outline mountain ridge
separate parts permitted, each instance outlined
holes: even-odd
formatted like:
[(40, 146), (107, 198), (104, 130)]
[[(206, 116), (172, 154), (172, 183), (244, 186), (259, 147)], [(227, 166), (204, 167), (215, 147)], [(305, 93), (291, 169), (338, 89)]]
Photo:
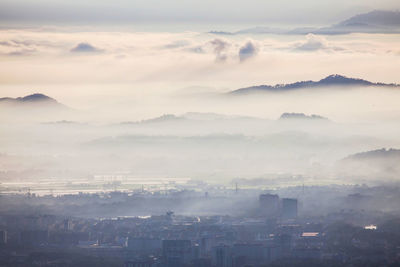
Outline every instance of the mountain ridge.
[(3, 103), (7, 102), (12, 103), (36, 103), (45, 102), (52, 103), (56, 104), (56, 103), (61, 105), (58, 101), (44, 94), (39, 93), (35, 93), (33, 94), (27, 95), (23, 97), (11, 98), (13, 97), (4, 97), (0, 98), (0, 103), (3, 102)]
[(232, 95), (241, 94), (245, 94), (259, 92), (272, 92), (287, 91), (303, 89), (312, 88), (316, 88), (338, 86), (346, 87), (349, 86), (358, 86), (367, 87), (371, 86), (380, 87), (400, 87), (400, 85), (398, 84), (374, 83), (363, 79), (355, 78), (351, 78), (341, 75), (336, 74), (332, 74), (318, 81), (314, 81), (310, 80), (286, 84), (264, 85), (252, 86), (238, 89), (228, 92), (228, 94), (234, 94)]
[[(69, 112), (73, 110), (71, 108), (59, 102), (55, 99), (44, 94), (40, 93), (34, 93), (26, 96), (11, 98), (13, 97), (4, 97), (0, 98), (0, 108), (5, 111), (15, 113), (17, 114), (21, 112), (25, 114), (24, 117), (33, 117), (38, 116), (42, 111), (47, 113), (51, 111), (53, 115), (61, 113), (58, 112)], [(25, 112), (29, 110), (29, 113)]]
[(400, 11), (377, 10), (373, 10), (366, 13), (357, 14), (335, 24), (319, 28), (313, 27), (306, 27), (290, 29), (265, 27), (260, 26), (244, 29), (233, 32), (221, 31), (214, 30), (209, 32), (210, 34), (221, 35), (259, 34), (309, 34), (334, 35), (356, 33), (400, 33)]

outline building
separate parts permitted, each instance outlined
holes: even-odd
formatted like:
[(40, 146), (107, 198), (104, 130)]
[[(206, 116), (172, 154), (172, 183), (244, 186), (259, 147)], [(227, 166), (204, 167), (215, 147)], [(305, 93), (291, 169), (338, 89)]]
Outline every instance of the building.
[(162, 243), (163, 260), (165, 264), (166, 267), (179, 267), (189, 263), (192, 259), (191, 241), (189, 240), (163, 240)]
[(212, 254), (212, 260), (213, 266), (220, 267), (230, 267), (232, 266), (232, 262), (231, 247), (224, 245), (220, 245), (218, 246), (217, 246), (212, 249), (213, 253)]
[(279, 214), (279, 196), (275, 194), (262, 194), (259, 196), (260, 214), (263, 216), (265, 216), (269, 218), (277, 217)]
[(200, 255), (201, 257), (205, 257), (210, 251), (210, 239), (207, 237), (202, 237), (200, 241)]
[(192, 261), (190, 266), (195, 267), (211, 267), (212, 265), (211, 260), (209, 259), (196, 259)]
[(293, 244), (293, 239), (291, 234), (282, 234), (278, 236), (277, 236), (275, 240), (275, 243), (276, 245), (279, 249), (278, 256), (276, 257), (280, 258), (282, 257), (285, 258), (290, 257), (292, 252)]
[(285, 198), (283, 198), (282, 201), (282, 205), (281, 216), (282, 220), (289, 220), (296, 219), (298, 214), (298, 212), (297, 199)]
[(124, 267), (152, 267), (157, 266), (157, 264), (155, 260), (150, 258), (148, 259), (143, 259), (131, 260), (127, 261), (124, 263)]
[(0, 230), (0, 246), (3, 245), (7, 244), (7, 231), (5, 230)]
[(268, 254), (268, 249), (267, 247), (260, 244), (249, 244), (246, 243), (242, 244), (234, 244), (232, 251), (234, 266), (253, 265), (257, 265), (266, 263), (269, 259), (267, 258)]
[(64, 231), (68, 231), (72, 230), (72, 225), (71, 220), (67, 218), (68, 219), (64, 219), (63, 224)]
[(135, 238), (129, 237), (127, 243), (127, 249), (133, 252), (133, 253), (142, 255), (147, 254), (155, 254), (160, 252), (161, 250), (162, 244), (160, 239), (146, 238)]
[(33, 246), (47, 244), (49, 238), (49, 234), (47, 230), (29, 230), (25, 231), (20, 232), (20, 244), (24, 246)]

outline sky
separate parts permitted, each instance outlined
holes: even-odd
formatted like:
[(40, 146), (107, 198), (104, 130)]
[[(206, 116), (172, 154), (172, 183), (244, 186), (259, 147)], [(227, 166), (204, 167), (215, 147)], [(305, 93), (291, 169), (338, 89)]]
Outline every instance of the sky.
[(63, 0), (1, 0), (0, 5), (0, 19), (3, 23), (18, 24), (42, 23), (49, 24), (122, 24), (131, 23), (170, 24), (211, 23), (224, 24), (268, 23), (281, 24), (304, 24), (308, 25), (332, 23), (346, 18), (352, 15), (378, 9), (393, 10), (400, 8), (398, 0), (349, 0), (283, 0), (279, 1), (265, 0), (250, 0), (246, 1), (228, 0), (138, 0), (131, 1), (125, 0), (88, 0), (84, 1), (74, 0), (67, 1)]

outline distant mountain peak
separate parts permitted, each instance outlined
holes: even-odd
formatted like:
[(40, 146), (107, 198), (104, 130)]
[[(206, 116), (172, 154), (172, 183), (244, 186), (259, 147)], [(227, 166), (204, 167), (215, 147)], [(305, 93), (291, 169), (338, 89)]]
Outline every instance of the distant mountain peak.
[(7, 101), (26, 102), (35, 102), (48, 101), (57, 102), (56, 100), (46, 95), (39, 93), (36, 93), (22, 97), (18, 97), (16, 98), (6, 97), (0, 98), (0, 101)]
[(245, 94), (257, 92), (274, 92), (294, 90), (298, 89), (315, 88), (320, 87), (339, 86), (343, 87), (354, 86), (366, 86), (389, 87), (400, 87), (400, 85), (396, 84), (376, 83), (371, 82), (363, 79), (355, 78), (350, 78), (342, 75), (336, 74), (332, 74), (318, 81), (301, 81), (293, 83), (287, 84), (265, 85), (254, 86), (238, 89), (230, 92), (230, 94)]
[(351, 79), (343, 75), (337, 74), (332, 74), (328, 76), (320, 80), (321, 81), (326, 80), (330, 80), (345, 79)]
[(35, 93), (26, 96), (20, 97), (15, 98), (7, 97), (0, 98), (0, 104), (4, 105), (6, 107), (19, 107), (32, 105), (46, 107), (52, 106), (55, 107), (66, 107), (60, 103), (56, 100), (44, 94), (39, 93)]
[(357, 78), (350, 78), (342, 75), (336, 74), (332, 74), (320, 80), (319, 83), (324, 84), (332, 84), (351, 85), (355, 84), (366, 85), (372, 85), (375, 83), (369, 82), (369, 81)]
[(27, 102), (46, 101), (55, 101), (56, 103), (56, 100), (46, 95), (39, 93), (36, 93), (22, 97), (19, 97), (16, 99), (22, 101)]

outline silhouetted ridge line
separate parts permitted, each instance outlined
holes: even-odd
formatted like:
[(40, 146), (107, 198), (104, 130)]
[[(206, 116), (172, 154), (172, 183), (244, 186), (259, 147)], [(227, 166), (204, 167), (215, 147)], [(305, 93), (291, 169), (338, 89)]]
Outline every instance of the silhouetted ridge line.
[(69, 110), (68, 107), (59, 102), (55, 99), (44, 94), (39, 93), (35, 93), (26, 96), (13, 98), (11, 97), (6, 97), (0, 98), (0, 107), (12, 111), (24, 110), (24, 108), (30, 108), (30, 111), (42, 111), (51, 108), (55, 111), (55, 110), (59, 111), (64, 110)]
[(0, 101), (20, 102), (51, 102), (58, 103), (56, 100), (46, 95), (39, 93), (34, 93), (36, 94), (26, 95), (28, 96), (14, 98), (6, 97), (0, 98)]
[(400, 87), (398, 84), (374, 83), (363, 79), (355, 78), (351, 78), (337, 74), (333, 74), (326, 77), (318, 81), (301, 81), (293, 83), (287, 84), (265, 85), (253, 86), (239, 89), (229, 92), (231, 94), (245, 94), (250, 93), (267, 91), (272, 92), (286, 91), (300, 89), (313, 88), (322, 87), (339, 86), (343, 87), (352, 86), (360, 86), (364, 87), (366, 86), (389, 87)]

